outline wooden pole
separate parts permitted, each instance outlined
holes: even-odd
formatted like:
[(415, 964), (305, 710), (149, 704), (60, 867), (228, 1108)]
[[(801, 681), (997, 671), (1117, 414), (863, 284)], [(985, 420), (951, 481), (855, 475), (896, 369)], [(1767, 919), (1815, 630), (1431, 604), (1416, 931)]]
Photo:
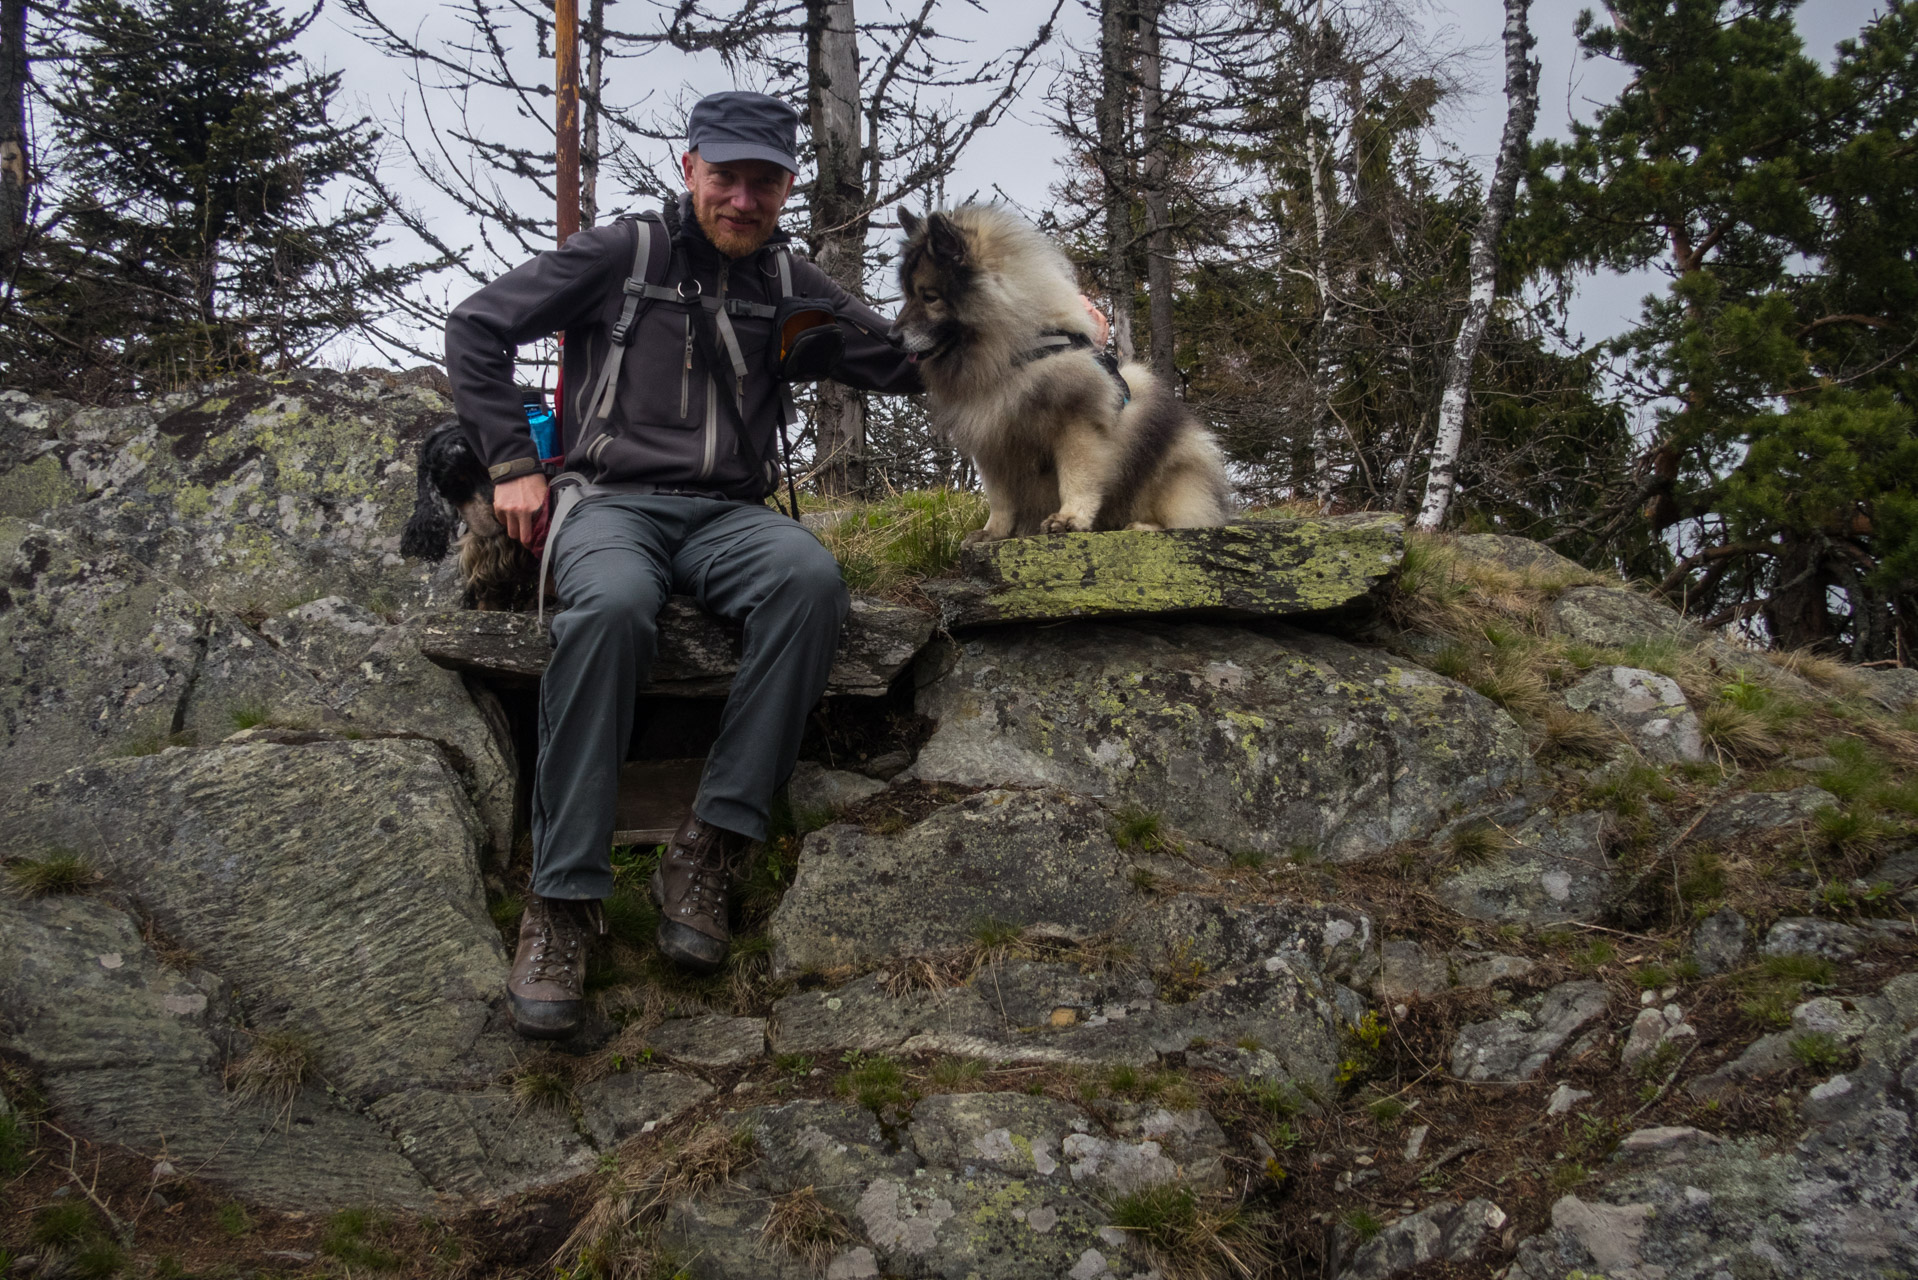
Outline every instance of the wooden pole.
[(578, 9), (577, 0), (555, 0), (555, 45), (557, 90), (556, 137), (556, 179), (558, 240), (561, 245), (580, 228), (580, 170)]

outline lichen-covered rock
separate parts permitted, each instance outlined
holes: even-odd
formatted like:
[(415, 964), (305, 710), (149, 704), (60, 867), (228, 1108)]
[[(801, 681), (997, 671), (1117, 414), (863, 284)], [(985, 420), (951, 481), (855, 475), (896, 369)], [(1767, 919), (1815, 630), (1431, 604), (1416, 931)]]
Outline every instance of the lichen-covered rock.
[(241, 613), (282, 609), (326, 595), (342, 595), (370, 608), (407, 611), (449, 603), (458, 596), (453, 568), (405, 562), (398, 553), (398, 535), (413, 506), (416, 443), (451, 414), (450, 402), (426, 378), (304, 371), (279, 378), (249, 378), (125, 407), (79, 409), (63, 401), (10, 398), (0, 404), (0, 507), (54, 527), (108, 534), (168, 583), (212, 608)]
[(1888, 711), (1903, 712), (1918, 704), (1918, 670), (1910, 667), (1882, 668), (1861, 667), (1855, 670), (1868, 698)]
[(0, 1045), (32, 1069), (64, 1126), (73, 1132), (147, 1152), (165, 1151), (175, 1164), (261, 1204), (305, 1211), (371, 1202), (424, 1209), (431, 1201), (427, 1186), (381, 1126), (329, 1096), (316, 1080), (289, 1099), (236, 1099), (222, 1083), (227, 1064), (246, 1052), (247, 1038), (233, 1030), (234, 1012), (227, 985), (209, 971), (165, 968), (128, 914), (96, 898), (71, 897), (22, 902), (0, 894)]
[(1774, 831), (1806, 831), (1819, 810), (1837, 806), (1836, 797), (1816, 786), (1802, 786), (1789, 791), (1744, 793), (1732, 797), (1715, 806), (1698, 834), (1702, 838), (1724, 841)]
[[(1068, 1107), (1020, 1096), (975, 1095), (973, 1099), (927, 1098), (916, 1106), (914, 1122), (897, 1135), (871, 1113), (849, 1104), (809, 1100), (722, 1116), (721, 1124), (750, 1124), (756, 1135), (761, 1158), (734, 1184), (709, 1196), (675, 1203), (666, 1223), (665, 1242), (682, 1256), (698, 1256), (700, 1275), (708, 1280), (795, 1280), (812, 1272), (761, 1235), (775, 1197), (809, 1187), (858, 1235), (827, 1267), (827, 1275), (875, 1280), (882, 1275), (941, 1277), (991, 1276), (996, 1280), (1053, 1280), (1072, 1275), (1142, 1277), (1147, 1270), (1122, 1231), (1114, 1230), (1096, 1184), (1081, 1187), (1062, 1151), (1049, 1145), (1079, 1135)], [(1097, 1269), (1087, 1269), (1087, 1254), (1098, 1255)], [(936, 1117), (921, 1127), (919, 1110)]]
[(1111, 819), (1096, 803), (1066, 793), (987, 791), (945, 807), (904, 832), (886, 836), (841, 823), (811, 834), (802, 847), (797, 876), (769, 922), (775, 974), (865, 965), (894, 956), (930, 953), (969, 944), (982, 924), (1039, 931), (1077, 941), (1110, 930), (1147, 900), (1130, 878), (1133, 859), (1118, 849), (1107, 829)]
[(343, 733), (408, 735), (429, 739), (441, 747), (466, 785), (467, 792), (489, 834), (493, 856), (502, 866), (510, 855), (517, 799), (518, 772), (509, 724), (496, 696), (427, 660), (420, 652), (417, 627), (393, 624), (338, 597), (326, 597), (264, 621), (258, 635), (306, 678), (309, 697), (336, 718)]
[(835, 815), (883, 790), (886, 784), (876, 779), (844, 770), (830, 769), (810, 761), (800, 761), (786, 784), (791, 811), (797, 816), (820, 814)]
[[(535, 686), (551, 657), (551, 641), (533, 613), (458, 611), (417, 618), (421, 651), (439, 665), (507, 686)], [(931, 635), (936, 620), (926, 611), (856, 594), (828, 677), (827, 694), (870, 697), (886, 696), (894, 678), (910, 664)], [(684, 697), (723, 697), (729, 690), (741, 656), (741, 627), (704, 612), (690, 598), (672, 597), (659, 614), (659, 647), (648, 682), (653, 693)]]
[(962, 576), (928, 583), (949, 629), (989, 624), (1190, 613), (1249, 618), (1277, 617), (1334, 610), (1362, 601), (1397, 568), (1403, 556), (1403, 524), (1396, 515), (1364, 514), (1325, 518), (1248, 520), (1216, 528), (1112, 532), (1015, 538), (970, 546), (961, 557)]
[(1703, 921), (1693, 933), (1691, 944), (1692, 956), (1702, 975), (1710, 976), (1729, 971), (1740, 966), (1750, 949), (1750, 933), (1748, 924), (1740, 914), (1729, 906), (1725, 906)]
[(643, 1034), (645, 1046), (664, 1058), (700, 1067), (724, 1067), (750, 1061), (763, 1055), (765, 1048), (765, 1019), (708, 1014), (685, 1018), (670, 1019)]
[(1591, 714), (1622, 732), (1638, 757), (1654, 763), (1703, 760), (1705, 753), (1699, 722), (1676, 681), (1649, 671), (1626, 667), (1602, 667), (1592, 670), (1564, 692), (1563, 700), (1571, 710)]
[(1871, 920), (1853, 924), (1810, 917), (1788, 917), (1775, 922), (1759, 948), (1765, 956), (1807, 955), (1837, 961), (1853, 961), (1875, 944), (1909, 939), (1918, 932), (1910, 922), (1897, 920)]
[(315, 1039), (327, 1078), (343, 1095), (364, 1100), (406, 1084), (462, 1084), (491, 1075), (484, 1060), (472, 1057), (504, 978), (505, 957), (478, 882), (480, 827), (456, 777), (437, 748), (426, 742), (384, 739), (285, 746), (265, 743), (101, 762), (31, 788), (3, 811), (14, 849), (73, 849), (93, 859), (111, 883), (136, 896), (161, 929), (221, 973), (243, 978), (245, 1011), (256, 1026), (297, 1028)]
[(1599, 1188), (1561, 1199), (1552, 1209), (1551, 1228), (1520, 1243), (1511, 1274), (1523, 1280), (1553, 1280), (1580, 1271), (1623, 1277), (1706, 1280), (1726, 1275), (1807, 1277), (1813, 1280), (1854, 1280), (1861, 1275), (1918, 1274), (1918, 1160), (1910, 1138), (1915, 1121), (1910, 1085), (1918, 1066), (1918, 978), (1905, 974), (1859, 1005), (1869, 1007), (1871, 1025), (1858, 1036), (1860, 1066), (1810, 1090), (1799, 1113), (1807, 1127), (1795, 1143), (1775, 1144), (1757, 1138), (1717, 1141), (1688, 1129), (1633, 1134), (1620, 1144), (1615, 1172)]
[(400, 734), (432, 739), (453, 761), (501, 859), (511, 849), (517, 773), (504, 717), (490, 693), (465, 688), (459, 677), (422, 659), (411, 631), (332, 596), (267, 620), (258, 631), (169, 583), (126, 551), (115, 536), (16, 525), (7, 607), (0, 610), (0, 760), (8, 788), (49, 780), (89, 761), (153, 752), (169, 744), (212, 745), (241, 727), (264, 724), (359, 735)]
[(1601, 916), (1615, 867), (1605, 848), (1607, 828), (1604, 816), (1595, 812), (1560, 814), (1542, 808), (1508, 830), (1507, 836), (1482, 863), (1459, 868), (1435, 882), (1434, 893), (1450, 909), (1469, 918), (1494, 922), (1542, 925), (1572, 921), (1591, 922)]
[(833, 989), (799, 993), (777, 1001), (768, 1034), (775, 1052), (825, 1055), (858, 1052), (940, 1052), (995, 1060), (1089, 1066), (1153, 1066), (1165, 1053), (1185, 1053), (1188, 1062), (1238, 1077), (1301, 1080), (1315, 1088), (1328, 1087), (1338, 1063), (1341, 1032), (1361, 1015), (1356, 995), (1327, 982), (1301, 950), (1283, 949), (1262, 961), (1219, 972), (1190, 967), (1135, 977), (1130, 973), (1083, 973), (1072, 965), (1013, 961), (990, 962), (959, 986), (892, 993), (878, 974)]
[[(217, 1011), (199, 1024), (215, 1045), (142, 1063), (135, 1040), (152, 1039), (123, 994), (75, 979), (56, 987), (64, 1003), (25, 1028), (22, 1051), (46, 1059), (41, 1073), (51, 1093), (74, 1100), (65, 1121), (87, 1136), (151, 1146), (143, 1125), (159, 1121), (172, 1151), (232, 1149), (217, 1164), (237, 1193), (294, 1206), (310, 1187), (312, 1203), (422, 1202), (427, 1193), (501, 1196), (590, 1170), (605, 1146), (679, 1113), (711, 1091), (694, 1080), (612, 1077), (580, 1091), (577, 1125), (557, 1124), (517, 1102), (503, 1081), (525, 1053), (498, 1013), (507, 961), (479, 884), (486, 835), (441, 747), (411, 738), (328, 739), (317, 735), (257, 730), (255, 741), (95, 763), (25, 789), (0, 811), (13, 854), (64, 848), (86, 855), (104, 874), (104, 891), (135, 899), (153, 927), (210, 975), (141, 979), (167, 1010)], [(254, 1032), (293, 1031), (306, 1039), (317, 1081), (295, 1104), (301, 1132), (338, 1141), (339, 1158), (312, 1156), (296, 1178), (280, 1168), (306, 1150), (299, 1142), (256, 1141), (274, 1123), (271, 1114), (249, 1110), (245, 1142), (236, 1140), (232, 1107), (195, 1102), (244, 1038), (219, 1039), (234, 1024)], [(48, 1027), (108, 1028), (125, 1020), (131, 1079), (152, 1092), (151, 1106), (106, 1091), (99, 1065), (46, 1050)], [(101, 944), (95, 950), (134, 962), (134, 948)], [(30, 920), (56, 908), (37, 902), (19, 908)]]
[(1476, 1081), (1517, 1081), (1531, 1079), (1574, 1034), (1604, 1014), (1608, 999), (1604, 984), (1594, 981), (1564, 982), (1494, 1019), (1462, 1027), (1453, 1048), (1451, 1070), (1459, 1078)]
[(1549, 607), (1549, 625), (1572, 641), (1596, 647), (1622, 649), (1641, 643), (1663, 641), (1689, 646), (1698, 642), (1703, 634), (1667, 605), (1643, 593), (1623, 587), (1587, 586), (1564, 591)]
[(1465, 534), (1452, 537), (1448, 543), (1462, 558), (1482, 562), (1523, 576), (1542, 585), (1549, 583), (1569, 584), (1590, 581), (1598, 575), (1539, 542), (1511, 535), (1493, 534)]
[(1203, 624), (1080, 624), (1042, 629), (1010, 628), (977, 636), (923, 658), (918, 708), (939, 723), (907, 776), (988, 786), (1006, 784), (1055, 786), (1154, 811), (1190, 835), (1222, 848), (1278, 852), (1309, 845), (1339, 860), (1359, 857), (1436, 827), (1447, 814), (1523, 777), (1530, 763), (1523, 734), (1505, 712), (1453, 681), (1330, 637), (1279, 627), (1260, 632)]
[(1382, 1229), (1367, 1241), (1355, 1243), (1343, 1268), (1337, 1272), (1339, 1280), (1384, 1280), (1436, 1260), (1467, 1262), (1494, 1240), (1508, 1217), (1495, 1203), (1479, 1197), (1463, 1203), (1445, 1202), (1408, 1215)]

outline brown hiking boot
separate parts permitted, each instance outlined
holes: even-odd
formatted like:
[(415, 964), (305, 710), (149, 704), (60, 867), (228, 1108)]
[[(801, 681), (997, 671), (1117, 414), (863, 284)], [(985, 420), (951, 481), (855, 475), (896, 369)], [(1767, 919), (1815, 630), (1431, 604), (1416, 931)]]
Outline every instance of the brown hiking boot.
[(508, 983), (508, 995), (518, 1033), (528, 1038), (555, 1039), (570, 1035), (578, 1027), (583, 1001), (586, 958), (593, 934), (606, 932), (598, 902), (552, 899), (530, 894), (521, 920), (517, 948)]
[(747, 837), (689, 816), (667, 846), (651, 882), (652, 898), (663, 914), (656, 938), (661, 953), (680, 966), (702, 974), (715, 972), (722, 964), (730, 942), (729, 897), (733, 879), (751, 842)]

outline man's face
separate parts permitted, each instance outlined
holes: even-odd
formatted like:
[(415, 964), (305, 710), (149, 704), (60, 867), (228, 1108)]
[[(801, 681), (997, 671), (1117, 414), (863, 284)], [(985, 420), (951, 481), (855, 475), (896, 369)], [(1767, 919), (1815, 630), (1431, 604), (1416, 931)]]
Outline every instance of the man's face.
[(793, 187), (794, 175), (779, 165), (764, 160), (742, 160), (710, 165), (695, 150), (682, 156), (683, 171), (698, 223), (711, 242), (722, 252), (735, 259), (750, 254), (763, 245), (775, 229), (779, 214)]

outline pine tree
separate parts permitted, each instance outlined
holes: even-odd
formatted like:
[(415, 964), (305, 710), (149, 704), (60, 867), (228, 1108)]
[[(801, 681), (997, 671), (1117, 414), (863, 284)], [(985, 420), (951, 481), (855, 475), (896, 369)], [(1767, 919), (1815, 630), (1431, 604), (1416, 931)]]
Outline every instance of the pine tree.
[(1792, 19), (1798, 0), (1620, 0), (1604, 27), (1583, 18), (1579, 37), (1588, 53), (1621, 61), (1634, 75), (1626, 90), (1567, 142), (1536, 147), (1521, 240), (1531, 261), (1557, 270), (1662, 268), (1673, 283), (1613, 349), (1629, 363), (1657, 429), (1634, 484), (1589, 526), (1640, 568), (1663, 556), (1667, 590), (1692, 613), (1715, 625), (1759, 617), (1772, 641), (1882, 659), (1909, 650), (1918, 595), (1911, 513), (1915, 487), (1911, 352), (1917, 344), (1918, 159), (1911, 154), (1914, 76), (1918, 76), (1918, 4), (1904, 0), (1843, 46), (1830, 73), (1806, 56)]
[[(293, 21), (262, 0), (80, 0), (66, 13), (67, 58), (47, 96), (56, 116), (58, 210), (13, 304), (49, 342), (37, 350), (42, 377), (58, 374), (58, 361), (113, 366), (122, 386), (164, 385), (241, 370), (302, 364), (335, 336), (373, 324), (388, 297), (418, 278), (419, 267), (374, 264), (385, 206), (356, 188), (350, 177), (368, 163), (378, 135), (363, 121), (338, 122), (332, 111), (340, 76), (309, 72), (291, 46), (319, 10)], [(10, 381), (29, 380), (19, 351), (6, 353)]]

